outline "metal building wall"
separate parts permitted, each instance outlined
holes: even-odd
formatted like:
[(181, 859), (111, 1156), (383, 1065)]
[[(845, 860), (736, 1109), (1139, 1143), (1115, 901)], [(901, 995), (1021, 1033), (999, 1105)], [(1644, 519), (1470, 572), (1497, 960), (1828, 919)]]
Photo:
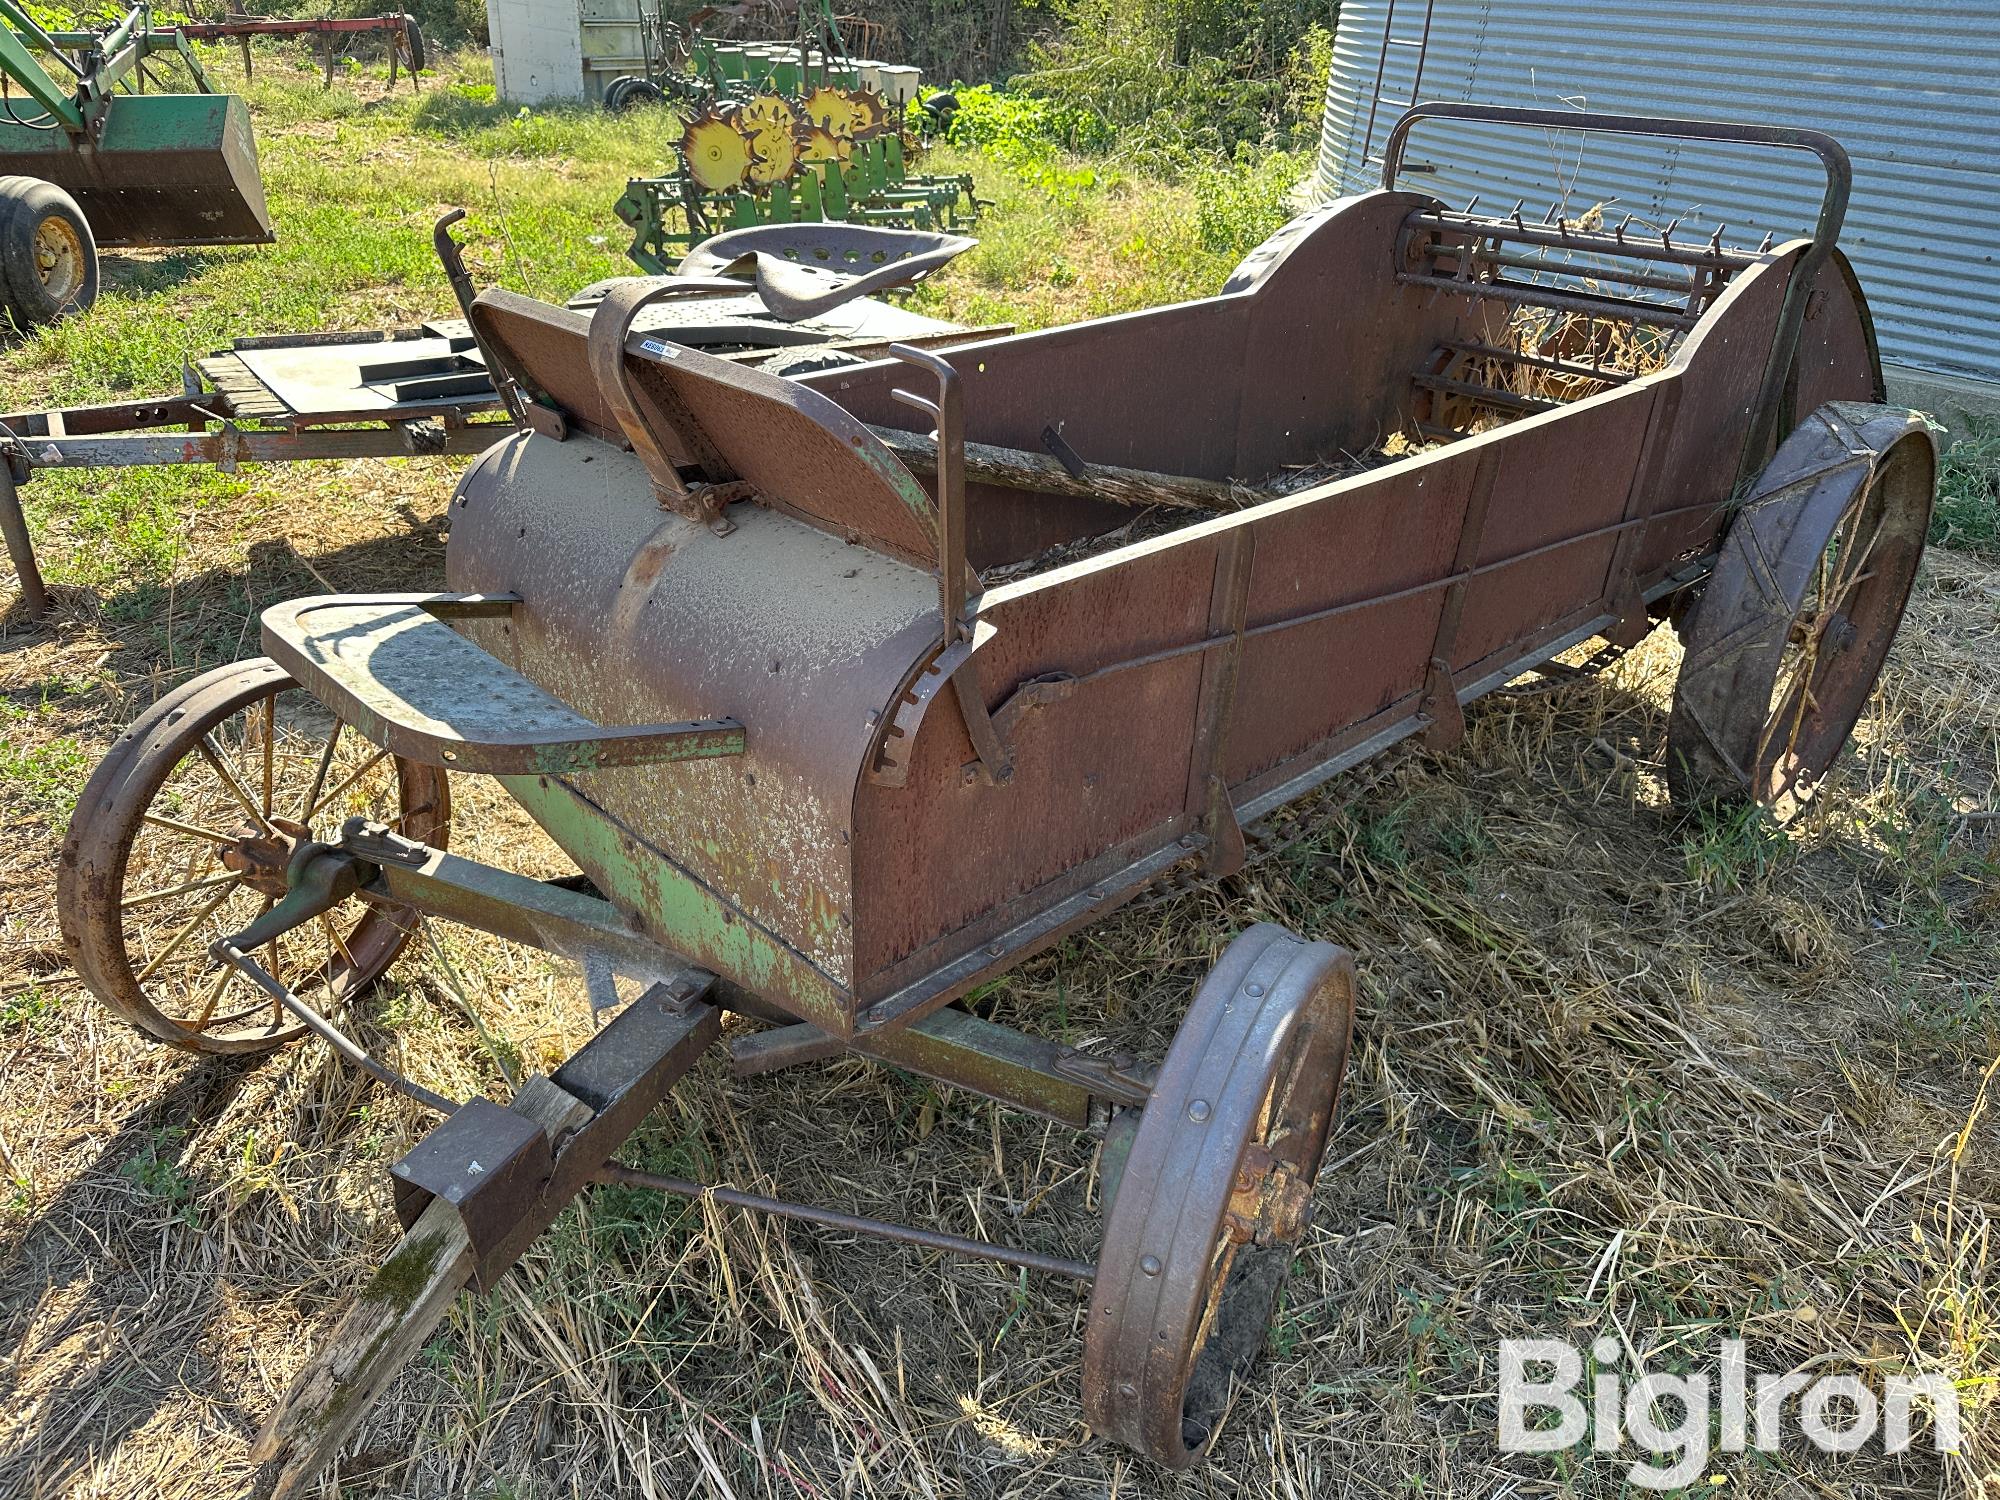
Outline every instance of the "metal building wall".
[[(2000, 383), (2000, 0), (1820, 0), (1812, 4), (1759, 0), (1610, 0), (1585, 7), (1559, 0), (1435, 0), (1423, 49), (1426, 0), (1343, 0), (1313, 190), (1323, 199), (1376, 184), (1382, 143), (1406, 99), (1421, 55), (1420, 98), (1605, 110), (1809, 126), (1833, 133), (1855, 158), (1854, 195), (1842, 241), (1868, 293), (1885, 361), (1920, 371)], [(1816, 164), (1808, 155), (1444, 122), (1417, 126), (1409, 151), (1405, 182), (1461, 207), (1477, 192), (1483, 208), (1511, 209), (1520, 198), (1537, 218), (1558, 198), (1573, 215), (1599, 204), (1658, 228), (1680, 217), (1690, 235), (1726, 224), (1728, 241), (1756, 245), (1769, 230), (1786, 239), (1810, 226), (1819, 196)], [(1382, 102), (1367, 140), (1379, 66)], [(1392, 9), (1395, 43), (1382, 51)]]

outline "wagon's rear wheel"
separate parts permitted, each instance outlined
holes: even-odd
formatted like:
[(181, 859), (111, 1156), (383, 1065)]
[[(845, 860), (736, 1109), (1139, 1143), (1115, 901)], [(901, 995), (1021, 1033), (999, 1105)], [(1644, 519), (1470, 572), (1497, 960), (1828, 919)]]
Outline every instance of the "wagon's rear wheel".
[[(444, 772), (391, 757), (343, 726), (272, 661), (255, 659), (208, 672), (160, 700), (115, 743), (86, 786), (70, 825), (58, 874), (58, 913), (72, 962), (98, 998), (121, 1017), (157, 1039), (204, 1053), (245, 1053), (269, 1049), (303, 1035), (302, 1027), (232, 968), (217, 967), (207, 956), (209, 943), (242, 927), (284, 894), (286, 860), (301, 839), (329, 833), (354, 814), (378, 818), (413, 839), (441, 847), (448, 837), (449, 795)], [(407, 939), (413, 916), (353, 901), (257, 950), (263, 966), (324, 1012), (379, 978)]]
[(1909, 413), (1863, 408), (1878, 413), (1857, 428), (1846, 420), (1856, 409), (1830, 407), (1815, 415), (1785, 444), (1726, 532), (1717, 565), (1688, 623), (1684, 660), (1669, 725), (1667, 773), (1670, 791), (1682, 805), (1754, 800), (1789, 818), (1805, 804), (1845, 746), (1872, 692), (1906, 606), (1929, 527), (1937, 459), (1932, 438)]
[(1297, 1246), (1303, 1235), (1344, 1068), (1354, 1009), (1353, 964), (1347, 951), (1261, 923), (1235, 940), (1204, 983), (1171, 1046), (1110, 1204), (1085, 1335), (1082, 1401), (1091, 1426), (1173, 1469), (1188, 1466), (1212, 1443), (1235, 1380), (1260, 1354)]

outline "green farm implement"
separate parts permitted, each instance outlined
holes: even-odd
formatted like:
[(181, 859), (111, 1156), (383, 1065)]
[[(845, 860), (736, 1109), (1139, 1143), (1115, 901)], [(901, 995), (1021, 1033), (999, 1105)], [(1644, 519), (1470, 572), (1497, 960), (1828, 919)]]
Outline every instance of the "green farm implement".
[(605, 92), (606, 105), (619, 109), (644, 99), (673, 101), (686, 117), (669, 176), (630, 179), (613, 212), (635, 232), (628, 256), (647, 273), (665, 274), (696, 245), (719, 233), (765, 225), (829, 221), (917, 231), (955, 231), (976, 223), (980, 206), (970, 176), (911, 172), (913, 144), (904, 137), (907, 109), (917, 95), (917, 70), (852, 58), (829, 5), (798, 5), (796, 37), (774, 44), (732, 44), (676, 31), (662, 52), (686, 58), (686, 65), (617, 80)]
[[(240, 98), (216, 93), (184, 35), (153, 25), (150, 4), (139, 4), (108, 31), (49, 31), (39, 26), (15, 0), (0, 0), (0, 293), (17, 326), (24, 328), (89, 308), (98, 289), (97, 246), (169, 246), (265, 243), (273, 241), (246, 104)], [(158, 61), (170, 57), (186, 70), (193, 92), (159, 92)]]

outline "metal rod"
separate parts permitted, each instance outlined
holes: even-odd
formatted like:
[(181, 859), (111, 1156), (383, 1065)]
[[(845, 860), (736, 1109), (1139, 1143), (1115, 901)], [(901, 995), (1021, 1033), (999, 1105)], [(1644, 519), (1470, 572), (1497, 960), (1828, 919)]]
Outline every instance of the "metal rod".
[(1398, 271), (1395, 279), (1401, 284), (1437, 287), (1470, 298), (1495, 298), (1535, 307), (1637, 319), (1664, 327), (1690, 330), (1698, 324), (1701, 317), (1669, 306), (1610, 296), (1593, 296), (1552, 287), (1512, 281), (1458, 278)]
[(39, 618), (49, 610), (50, 600), (44, 580), (40, 571), (12, 472), (5, 458), (0, 456), (0, 537), (15, 568), (26, 613), (31, 618)]
[(1688, 276), (1668, 276), (1615, 265), (1562, 263), (1542, 257), (1515, 252), (1484, 249), (1475, 244), (1451, 241), (1439, 241), (1425, 246), (1422, 253), (1432, 260), (1450, 257), (1475, 266), (1497, 267), (1641, 288), (1688, 298), (1698, 289)]
[(1419, 388), (1460, 396), (1481, 404), (1507, 411), (1530, 414), (1558, 409), (1561, 403), (1542, 400), (1472, 382), (1419, 372), (1411, 378)]
[[(1581, 364), (1493, 344), (1464, 340), (1446, 340), (1443, 347), (1458, 353), (1528, 366), (1575, 378), (1603, 383), (1624, 384), (1636, 378), (1636, 372), (1609, 366)], [(1597, 354), (1597, 343), (1592, 340), (1593, 356)]]
[(379, 1081), (447, 1116), (457, 1111), (458, 1104), (382, 1064), (271, 975), (250, 956), (224, 939), (211, 946), (210, 953), (218, 962), (235, 968), (348, 1060)]
[(744, 1192), (733, 1188), (699, 1184), (688, 1180), (643, 1172), (611, 1162), (595, 1173), (596, 1182), (651, 1189), (692, 1199), (708, 1197), (726, 1205), (937, 1250), (1063, 1276), (1087, 1283), (1095, 1280), (1093, 1264), (1008, 1247), (942, 1232)]

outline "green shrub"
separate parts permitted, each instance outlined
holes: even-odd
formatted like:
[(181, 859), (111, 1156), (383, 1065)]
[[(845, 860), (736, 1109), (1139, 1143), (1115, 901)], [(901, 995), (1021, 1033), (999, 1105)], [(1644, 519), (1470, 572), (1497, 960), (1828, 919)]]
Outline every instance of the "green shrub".
[(1030, 51), (1031, 69), (1017, 81), (1021, 88), (1054, 104), (1072, 150), (1091, 150), (1115, 136), (1121, 154), (1153, 169), (1178, 170), (1197, 156), (1233, 160), (1240, 145), (1283, 150), (1305, 146), (1316, 131), (1331, 52), (1330, 6), (1292, 1), (1248, 7), (1196, 0), (1059, 0), (1060, 31)]

